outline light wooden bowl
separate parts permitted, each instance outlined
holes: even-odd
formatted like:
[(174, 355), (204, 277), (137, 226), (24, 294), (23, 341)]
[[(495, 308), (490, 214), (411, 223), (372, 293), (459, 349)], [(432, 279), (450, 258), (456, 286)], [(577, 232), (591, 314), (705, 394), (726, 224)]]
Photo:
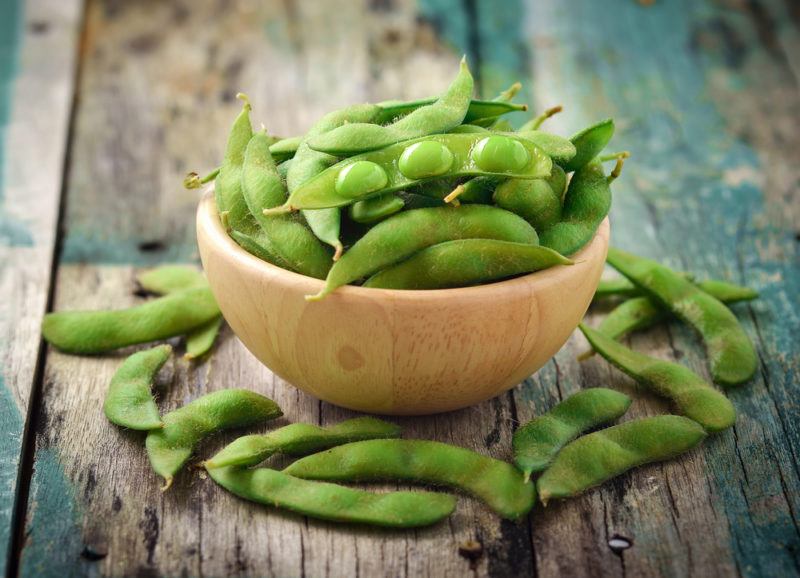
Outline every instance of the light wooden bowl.
[(609, 239), (609, 223), (605, 219), (593, 241), (574, 257), (574, 266), (560, 266), (514, 279), (476, 287), (443, 290), (403, 291), (344, 286), (319, 302), (307, 302), (303, 296), (319, 292), (323, 282), (273, 266), (245, 252), (223, 230), (211, 194), (200, 202), (197, 217), (197, 232), (201, 258), (212, 289), (227, 322), (248, 349), (278, 376), (322, 400), (353, 409), (377, 414), (422, 415), (462, 408), (496, 396), (538, 370), (561, 348), (581, 320), (590, 303), (604, 265)]

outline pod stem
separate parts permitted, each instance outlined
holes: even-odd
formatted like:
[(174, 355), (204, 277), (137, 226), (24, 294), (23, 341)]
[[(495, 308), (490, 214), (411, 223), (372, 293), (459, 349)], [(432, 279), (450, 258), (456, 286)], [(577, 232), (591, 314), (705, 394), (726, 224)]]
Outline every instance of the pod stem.
[(622, 151), (618, 152), (612, 153), (606, 155), (598, 156), (596, 160), (600, 162), (604, 162), (613, 160), (617, 160), (621, 158), (625, 159), (630, 157), (631, 153), (628, 151)]
[(168, 476), (163, 479), (165, 479), (165, 483), (160, 489), (161, 492), (166, 492), (171, 486), (173, 482), (173, 476)]
[(337, 242), (334, 246), (335, 252), (333, 256), (333, 260), (334, 262), (339, 260), (342, 255), (344, 251), (344, 248), (341, 242)]
[(494, 100), (502, 102), (508, 102), (512, 101), (514, 97), (518, 94), (522, 87), (522, 85), (518, 80), (508, 88), (500, 93)]
[(463, 194), (467, 190), (463, 184), (460, 184), (451, 192), (443, 199), (445, 203), (451, 203), (455, 204), (457, 202), (460, 204), (457, 200), (459, 196)]
[(184, 179), (183, 186), (187, 189), (195, 189), (199, 188), (203, 185), (216, 179), (220, 171), (219, 167), (202, 177), (201, 177), (195, 172), (188, 173)]
[(246, 94), (240, 92), (236, 94), (236, 98), (240, 100), (244, 103), (244, 106), (248, 111), (253, 109), (252, 108), (249, 98)]
[(536, 130), (548, 119), (558, 113), (562, 112), (564, 106), (560, 105), (557, 105), (546, 110), (532, 120), (530, 125), (532, 130)]
[(629, 154), (626, 156), (620, 156), (617, 158), (615, 166), (607, 178), (609, 183), (619, 177), (622, 171), (625, 159)]

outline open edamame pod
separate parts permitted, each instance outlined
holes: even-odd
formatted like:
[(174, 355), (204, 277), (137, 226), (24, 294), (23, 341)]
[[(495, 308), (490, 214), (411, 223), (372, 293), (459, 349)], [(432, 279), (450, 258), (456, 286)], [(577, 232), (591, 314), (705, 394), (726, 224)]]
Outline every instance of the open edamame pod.
[(472, 134), (437, 134), (392, 145), (385, 148), (348, 158), (323, 171), (294, 190), (284, 206), (268, 212), (277, 213), (300, 209), (314, 209), (349, 205), (359, 200), (380, 194), (410, 188), (427, 180), (456, 177), (489, 175), (522, 178), (545, 178), (551, 175), (552, 161), (536, 145), (526, 139), (510, 135), (476, 133)]
[(704, 339), (714, 381), (726, 386), (737, 385), (750, 379), (756, 371), (758, 360), (754, 347), (733, 313), (721, 302), (672, 270), (652, 260), (639, 257), (615, 248), (609, 248), (607, 262), (644, 291), (649, 296), (695, 329)]
[(659, 395), (671, 400), (680, 413), (697, 422), (708, 432), (717, 432), (731, 427), (735, 423), (736, 413), (734, 407), (728, 399), (691, 370), (681, 365), (643, 355), (630, 349), (597, 331), (581, 324), (580, 328), (594, 349), (610, 363), (634, 379), (637, 383)]
[(534, 504), (535, 492), (533, 484), (525, 483), (521, 473), (512, 465), (463, 448), (433, 441), (411, 440), (367, 440), (339, 446), (298, 460), (284, 470), (286, 474), (307, 479), (337, 481), (404, 481), (437, 485), (458, 488), (482, 500), (501, 516), (511, 519), (517, 519), (527, 514)]
[(704, 429), (694, 421), (684, 417), (672, 415), (661, 415), (627, 422), (583, 436), (570, 443), (559, 452), (550, 466), (537, 481), (537, 487), (541, 501), (545, 505), (551, 498), (564, 498), (578, 495), (584, 491), (613, 478), (635, 467), (676, 457), (698, 445), (707, 435)]
[(473, 89), (473, 80), (464, 57), (461, 62), (459, 73), (441, 97), (429, 105), (423, 106), (394, 122), (388, 125), (365, 123), (351, 123), (307, 139), (307, 143), (312, 149), (334, 155), (343, 156), (384, 148), (398, 142), (438, 133), (444, 133), (462, 123), (469, 106)]
[(150, 431), (146, 439), (146, 448), (153, 470), (165, 479), (164, 491), (172, 484), (173, 478), (191, 456), (197, 443), (209, 435), (227, 429), (255, 425), (281, 416), (282, 412), (275, 402), (260, 394), (244, 389), (227, 389), (205, 395), (182, 407), (163, 416), (163, 428)]
[(260, 227), (266, 234), (272, 249), (294, 271), (314, 278), (324, 278), (330, 268), (331, 260), (328, 251), (311, 231), (291, 215), (279, 215), (267, 218), (262, 212), (284, 202), (286, 195), (284, 185), (269, 151), (269, 138), (263, 131), (253, 136), (247, 146), (242, 173), (242, 191), (249, 210)]
[(275, 453), (282, 453), (288, 455), (302, 455), (346, 443), (368, 439), (393, 438), (399, 437), (401, 430), (399, 426), (371, 417), (361, 417), (344, 421), (329, 427), (321, 427), (309, 424), (295, 423), (261, 435), (250, 435), (241, 437), (235, 440), (203, 464), (206, 469), (231, 466), (247, 467), (257, 465)]
[(337, 522), (355, 523), (397, 528), (411, 528), (431, 525), (449, 516), (455, 508), (456, 498), (442, 493), (402, 491), (378, 494), (327, 483), (307, 481), (268, 468), (248, 469), (225, 467), (209, 470), (209, 476), (219, 485), (235, 495), (251, 501), (292, 511), (309, 517)]
[(330, 270), (325, 286), (318, 295), (306, 297), (310, 300), (319, 300), (341, 286), (369, 276), (409, 257), (421, 249), (450, 240), (473, 238), (485, 238), (532, 244), (538, 244), (538, 238), (534, 229), (520, 217), (502, 209), (483, 205), (469, 205), (456, 208), (452, 207), (430, 208), (398, 213), (377, 224), (359, 239)]
[(128, 309), (95, 311), (68, 311), (45, 314), (42, 326), (42, 333), (45, 340), (64, 352), (80, 354), (96, 354), (127, 346), (156, 341), (185, 334), (216, 318), (221, 314), (213, 295), (208, 287), (196, 287), (167, 295)]
[(554, 407), (548, 412), (531, 420), (515, 431), (513, 439), (514, 462), (523, 473), (526, 482), (532, 473), (544, 470), (566, 444), (584, 432), (600, 425), (617, 419), (626, 413), (632, 400), (624, 394), (605, 388), (590, 388), (572, 395)]
[(436, 244), (420, 251), (404, 261), (380, 271), (368, 279), (363, 286), (377, 288), (413, 290), (464, 287), (498, 280), (544, 269), (557, 265), (569, 265), (573, 262), (550, 249), (535, 245), (488, 239), (463, 239)]
[(615, 128), (613, 119), (606, 119), (575, 134), (570, 140), (575, 147), (576, 152), (570, 160), (563, 163), (560, 163), (566, 172), (576, 171), (582, 168), (592, 161), (605, 147), (610, 141), (614, 134)]
[(149, 430), (161, 428), (163, 424), (156, 404), (151, 391), (152, 385), (156, 375), (170, 357), (172, 350), (171, 345), (162, 345), (151, 349), (137, 352), (125, 359), (112, 378), (104, 402), (104, 412), (108, 420), (119, 426), (137, 430)]

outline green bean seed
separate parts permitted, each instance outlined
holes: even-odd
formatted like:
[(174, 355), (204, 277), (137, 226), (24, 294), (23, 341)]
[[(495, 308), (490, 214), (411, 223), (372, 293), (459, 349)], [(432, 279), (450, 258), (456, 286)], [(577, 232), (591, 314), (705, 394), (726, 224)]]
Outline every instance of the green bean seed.
[(128, 309), (95, 311), (67, 311), (47, 314), (43, 320), (42, 329), (43, 338), (59, 349), (67, 353), (86, 354), (100, 353), (127, 346), (150, 342), (182, 335), (218, 317), (221, 313), (208, 287), (195, 287), (165, 296)]
[(474, 452), (468, 449), (432, 441), (412, 440), (370, 440), (346, 444), (297, 460), (283, 471), (287, 474), (307, 479), (337, 481), (405, 481), (438, 485), (458, 488), (482, 500), (501, 516), (511, 519), (517, 519), (528, 513), (535, 501), (535, 490), (532, 484), (524, 482), (521, 473), (510, 464)]
[(262, 132), (253, 136), (246, 149), (242, 174), (242, 191), (249, 210), (265, 233), (274, 252), (294, 271), (311, 277), (324, 278), (330, 268), (331, 260), (329, 253), (311, 231), (291, 215), (281, 215), (266, 217), (263, 211), (281, 204), (285, 200), (286, 192), (283, 183), (269, 152), (268, 136)]
[(231, 466), (249, 467), (257, 465), (275, 453), (296, 456), (310, 453), (338, 445), (361, 440), (399, 437), (401, 430), (399, 426), (371, 417), (361, 417), (348, 420), (325, 428), (313, 425), (300, 423), (292, 424), (263, 435), (249, 435), (238, 438), (203, 464), (207, 469)]
[(538, 231), (544, 231), (560, 221), (562, 209), (560, 197), (545, 179), (508, 179), (497, 187), (493, 195), (494, 202), (497, 206), (513, 212), (526, 220)]
[(592, 239), (600, 224), (607, 215), (611, 205), (611, 192), (609, 184), (620, 173), (622, 160), (620, 159), (617, 166), (607, 178), (600, 163), (590, 163), (574, 173), (565, 194), (561, 221), (543, 231), (541, 237), (541, 244), (555, 250), (564, 255), (571, 255), (578, 251)]
[(359, 201), (349, 206), (349, 216), (353, 221), (364, 224), (372, 224), (384, 219), (391, 215), (401, 211), (404, 207), (405, 203), (402, 198), (393, 193), (387, 193), (382, 195)]
[(303, 138), (303, 137), (298, 136), (281, 139), (269, 145), (269, 151), (275, 163), (279, 164), (294, 157)]
[(583, 436), (570, 443), (559, 452), (551, 465), (536, 482), (541, 500), (545, 505), (551, 498), (564, 498), (577, 495), (588, 489), (615, 477), (637, 466), (673, 458), (693, 448), (708, 435), (699, 424), (685, 417), (670, 415), (661, 415), (627, 422)]
[(306, 141), (312, 149), (330, 154), (344, 156), (383, 148), (399, 142), (432, 134), (443, 133), (462, 123), (468, 109), (473, 88), (473, 80), (464, 58), (462, 60), (459, 73), (446, 91), (435, 102), (417, 109), (389, 125), (384, 125), (365, 123), (351, 123), (310, 138)]
[[(477, 134), (439, 134), (401, 143), (346, 159), (328, 168), (295, 189), (284, 206), (268, 212), (278, 213), (296, 209), (323, 208), (348, 205), (360, 199), (379, 194), (409, 189), (430, 179), (490, 175), (521, 178), (545, 178), (551, 176), (553, 162), (535, 145), (529, 141), (513, 135)], [(422, 142), (429, 142), (447, 148), (453, 156), (453, 162), (447, 174), (417, 179), (408, 178), (400, 169), (399, 161), (405, 151)], [(412, 170), (408, 162), (403, 170)], [(514, 154), (506, 156), (506, 151)], [(419, 163), (427, 168), (427, 163)], [(385, 176), (386, 184), (382, 185)]]
[(453, 154), (449, 149), (439, 142), (429, 140), (425, 140), (408, 147), (403, 152), (398, 163), (398, 168), (403, 175), (410, 179), (422, 179), (436, 176), (446, 173), (451, 167), (453, 163)]
[(756, 371), (758, 359), (753, 345), (734, 315), (724, 304), (675, 272), (657, 262), (630, 254), (610, 247), (607, 262), (639, 287), (650, 297), (690, 325), (701, 335), (705, 343), (714, 381), (727, 386), (743, 383), (751, 378)]
[(428, 492), (409, 492), (405, 491), (377, 494), (327, 483), (305, 481), (268, 468), (246, 469), (228, 467), (209, 470), (209, 475), (216, 483), (237, 496), (258, 503), (281, 508), (314, 518), (339, 522), (366, 524), (397, 528), (412, 528), (434, 524), (449, 516), (455, 508), (456, 499), (451, 495)]
[(254, 425), (282, 416), (282, 412), (275, 402), (264, 396), (248, 390), (240, 389), (227, 389), (205, 395), (182, 407), (163, 416), (163, 429), (153, 430), (147, 435), (146, 442), (147, 453), (154, 471), (165, 479), (165, 490), (171, 485), (173, 478), (191, 456), (197, 444), (204, 438), (221, 430)]
[(672, 401), (680, 413), (700, 424), (706, 431), (717, 432), (731, 427), (735, 421), (736, 414), (732, 404), (727, 398), (689, 369), (681, 365), (643, 355), (628, 348), (601, 333), (581, 324), (580, 328), (594, 349), (610, 363), (631, 377), (642, 386)]
[(582, 168), (592, 161), (605, 147), (614, 135), (615, 128), (613, 119), (606, 119), (579, 132), (573, 136), (570, 140), (574, 144), (576, 151), (575, 155), (568, 161), (564, 163), (560, 163), (566, 172), (576, 171)]
[(514, 433), (513, 440), (514, 462), (523, 473), (527, 482), (531, 473), (543, 471), (552, 461), (561, 448), (584, 432), (600, 425), (617, 419), (626, 413), (632, 401), (628, 396), (613, 390), (598, 387), (584, 390), (572, 395), (543, 415), (535, 418), (522, 426)]
[(136, 430), (150, 430), (162, 428), (161, 417), (151, 392), (151, 388), (156, 375), (170, 357), (172, 350), (171, 345), (162, 345), (155, 348), (135, 353), (125, 360), (112, 377), (104, 402), (104, 412), (108, 420), (117, 425)]
[(315, 300), (320, 299), (341, 286), (369, 276), (407, 258), (426, 247), (452, 240), (472, 238), (486, 238), (533, 244), (537, 244), (538, 240), (535, 230), (523, 219), (507, 211), (485, 205), (470, 205), (457, 208), (447, 207), (424, 209), (398, 213), (377, 224), (355, 243), (331, 269), (326, 280), (326, 285), (320, 293), (306, 299)]
[[(176, 265), (166, 265), (144, 272), (137, 277), (137, 282), (144, 290), (155, 294), (162, 295), (171, 293), (192, 287), (208, 286), (206, 279), (196, 268)], [(186, 338), (186, 359), (197, 359), (210, 351), (216, 339), (224, 319), (220, 316), (187, 333)]]
[[(328, 113), (309, 130), (298, 147), (297, 152), (292, 160), (292, 165), (286, 175), (287, 186), (290, 193), (315, 176), (337, 162), (337, 158), (327, 154), (312, 150), (307, 143), (308, 139), (349, 123), (365, 123), (376, 122), (381, 110), (377, 105), (363, 104), (349, 107)], [(323, 209), (302, 211), (313, 233), (321, 240), (335, 248), (334, 261), (338, 259), (344, 249), (340, 240), (341, 224), (340, 212), (338, 208)]]
[(404, 261), (382, 270), (371, 277), (364, 283), (365, 287), (392, 289), (437, 289), (475, 285), (536, 271), (558, 265), (573, 264), (570, 260), (549, 249), (535, 245), (488, 239), (462, 239), (434, 245), (420, 251)]
[(236, 95), (244, 102), (242, 110), (235, 120), (229, 136), (223, 162), (215, 183), (215, 196), (217, 208), (223, 220), (223, 225), (227, 228), (238, 228), (241, 222), (250, 217), (241, 189), (241, 181), (242, 169), (246, 147), (253, 134), (250, 119), (251, 106), (245, 95)]

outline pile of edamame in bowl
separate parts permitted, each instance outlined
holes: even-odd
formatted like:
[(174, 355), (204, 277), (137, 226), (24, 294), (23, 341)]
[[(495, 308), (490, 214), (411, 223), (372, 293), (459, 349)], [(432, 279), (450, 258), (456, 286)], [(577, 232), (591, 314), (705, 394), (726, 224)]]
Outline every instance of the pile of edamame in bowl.
[[(600, 156), (615, 131), (611, 119), (596, 124), (568, 139), (542, 131), (540, 125), (559, 108), (547, 110), (515, 131), (502, 116), (526, 107), (512, 102), (518, 83), (492, 100), (472, 100), (473, 80), (464, 61), (455, 79), (439, 98), (357, 105), (327, 114), (303, 137), (278, 139), (252, 129), (249, 101), (235, 120), (221, 167), (203, 178), (191, 173), (185, 183), (190, 189), (215, 180), (215, 197), (221, 221), (233, 239), (246, 250), (272, 264), (327, 281), (317, 300), (347, 284), (398, 289), (432, 289), (482, 284), (565, 263), (591, 239), (611, 206), (610, 182), (619, 175), (626, 152)], [(452, 514), (457, 499), (448, 492), (408, 491), (377, 493), (343, 484), (397, 481), (463, 492), (480, 500), (500, 516), (515, 521), (527, 515), (536, 503), (576, 496), (640, 465), (675, 458), (734, 424), (737, 413), (728, 398), (703, 377), (685, 366), (638, 353), (619, 342), (630, 333), (675, 320), (692, 326), (705, 343), (712, 381), (727, 388), (742, 384), (754, 375), (758, 356), (736, 317), (733, 304), (757, 298), (756, 291), (721, 280), (702, 279), (612, 247), (606, 261), (623, 276), (601, 281), (593, 301), (617, 302), (597, 328), (579, 325), (592, 349), (580, 356), (583, 360), (597, 353), (647, 391), (670, 401), (675, 413), (610, 423), (624, 417), (633, 401), (628, 395), (603, 387), (588, 387), (516, 429), (508, 462), (436, 440), (403, 439), (398, 426), (370, 416), (358, 417), (327, 427), (298, 423), (241, 437), (200, 462), (214, 482), (243, 499), (320, 519), (400, 528), (433, 525)], [(275, 402), (251, 390), (232, 388), (208, 393), (173, 411), (162, 413), (151, 389), (159, 371), (173, 356), (174, 347), (184, 347), (188, 364), (209, 357), (224, 320), (203, 274), (191, 267), (166, 265), (138, 275), (139, 288), (156, 297), (126, 310), (54, 312), (44, 317), (43, 338), (65, 353), (95, 355), (131, 346), (170, 340), (127, 356), (111, 379), (103, 407), (107, 419), (118, 427), (141, 431), (147, 457), (168, 490), (205, 438), (226, 429), (260, 426), (283, 414)], [(274, 454), (300, 457), (281, 471), (268, 466)], [(607, 176), (601, 163), (616, 162)]]

